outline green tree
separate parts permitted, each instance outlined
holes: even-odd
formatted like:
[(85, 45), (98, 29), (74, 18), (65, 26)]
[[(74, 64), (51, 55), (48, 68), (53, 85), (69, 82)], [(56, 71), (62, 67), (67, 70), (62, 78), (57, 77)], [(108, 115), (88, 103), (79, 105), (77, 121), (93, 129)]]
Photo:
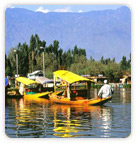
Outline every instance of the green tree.
[(87, 63), (87, 67), (86, 65), (87, 70), (86, 68), (87, 74), (90, 74), (92, 76), (98, 76), (100, 74), (104, 74), (104, 69), (105, 65), (100, 62), (91, 60), (88, 60)]
[(104, 70), (105, 75), (109, 78), (110, 82), (119, 82), (119, 78), (120, 79), (122, 75), (119, 64), (112, 62), (110, 62), (110, 64), (109, 62), (107, 66), (105, 66), (105, 72)]
[(16, 47), (12, 48), (11, 48), (8, 55), (8, 59), (11, 67), (11, 71), (9, 72), (11, 72), (11, 76), (15, 76), (16, 72), (16, 52), (15, 54), (14, 50), (18, 51), (18, 48)]
[(46, 48), (45, 52), (49, 54), (50, 53), (52, 53), (52, 57), (54, 60), (55, 62), (56, 60), (55, 64), (56, 62), (55, 69), (56, 70), (57, 70), (59, 66), (62, 62), (62, 56), (63, 50), (60, 48), (59, 50), (59, 41), (55, 40), (54, 39), (53, 44), (51, 44)]
[(131, 54), (130, 52), (130, 57), (128, 61), (128, 70), (131, 70)]
[(29, 65), (30, 69), (29, 67), (29, 72), (33, 72), (34, 70), (34, 50), (35, 52), (36, 44), (35, 37), (32, 35), (30, 39), (29, 53), (29, 63), (30, 67)]
[(5, 53), (5, 76), (12, 76), (11, 69), (11, 65), (10, 61), (6, 55)]
[(78, 55), (78, 56), (82, 56), (82, 55), (86, 57), (86, 53), (85, 49), (78, 48), (76, 44), (74, 48), (71, 52), (71, 53), (73, 57), (73, 62), (75, 60), (75, 56)]
[(104, 57), (102, 56), (100, 60), (101, 63), (104, 64), (105, 64)]
[(36, 35), (32, 35), (30, 39), (29, 50), (29, 65), (30, 69), (29, 67), (29, 72), (31, 72), (35, 70), (39, 70), (37, 68), (38, 63), (37, 59), (39, 59), (36, 57), (39, 57), (40, 59), (41, 55), (42, 51), (43, 53), (43, 49), (39, 48), (41, 47), (45, 48), (46, 46), (46, 41), (45, 40), (41, 41), (38, 35), (39, 34), (34, 34)]
[(90, 56), (90, 61), (95, 61), (95, 58), (94, 60), (92, 56)]
[(67, 61), (66, 56), (67, 58), (67, 52), (64, 52), (62, 55), (62, 64), (63, 66), (67, 66)]
[(111, 60), (112, 59), (108, 58), (104, 60), (104, 64), (108, 65), (111, 61)]
[(121, 61), (120, 64), (121, 70), (126, 70), (128, 67), (128, 63), (125, 56), (123, 56)]
[(113, 58), (112, 60), (113, 64), (115, 62), (115, 58)]
[(102, 74), (106, 76), (110, 79), (111, 82), (119, 82), (119, 78), (121, 77), (121, 71), (124, 70), (131, 72), (131, 53), (128, 62), (125, 56), (123, 56), (121, 62), (117, 64), (114, 57), (112, 60), (110, 58), (104, 59), (103, 55), (100, 60), (101, 61), (96, 61), (94, 60), (91, 55), (90, 59), (86, 59), (86, 50), (84, 49), (78, 48), (76, 44), (73, 50), (68, 49), (68, 50), (63, 52), (63, 49), (59, 48), (59, 41), (55, 40), (47, 48), (45, 40), (41, 41), (38, 35), (36, 34), (31, 36), (29, 46), (25, 43), (22, 44), (20, 43), (9, 51), (8, 58), (5, 54), (5, 75), (9, 75), (14, 76), (16, 73), (16, 56), (14, 51), (15, 49), (17, 50), (18, 58), (19, 64), (18, 62), (19, 74), (21, 74), (25, 75), (29, 72), (31, 72), (34, 70), (42, 70), (43, 63), (42, 62), (43, 51), (40, 47), (46, 47), (44, 53), (45, 61), (45, 73), (47, 77), (52, 78), (52, 72), (58, 70), (59, 66), (62, 66), (75, 73), (80, 74), (89, 74), (92, 76), (98, 76), (98, 74)]
[(75, 62), (71, 64), (70, 69), (69, 70), (80, 75), (85, 74), (86, 71), (85, 70), (87, 62), (86, 57), (82, 55), (83, 56), (78, 56), (76, 53), (75, 58)]
[(69, 49), (66, 54), (66, 64), (67, 68), (70, 68), (71, 65), (73, 60), (72, 54), (70, 49)]
[(63, 49), (59, 49), (58, 52), (58, 61), (60, 67), (62, 64), (62, 59)]
[(22, 45), (18, 45), (18, 62), (19, 60), (18, 64), (18, 68), (19, 74), (25, 75), (26, 76), (29, 71), (29, 49), (27, 44), (25, 43)]

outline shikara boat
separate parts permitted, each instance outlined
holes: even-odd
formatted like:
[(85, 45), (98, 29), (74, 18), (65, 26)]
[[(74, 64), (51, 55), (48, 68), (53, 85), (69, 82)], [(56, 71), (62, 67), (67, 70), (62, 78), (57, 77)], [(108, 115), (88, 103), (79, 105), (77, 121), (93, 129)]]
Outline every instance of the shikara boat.
[(64, 70), (59, 70), (53, 73), (53, 75), (54, 81), (54, 85), (56, 85), (55, 83), (57, 80), (61, 80), (63, 85), (64, 83), (66, 86), (62, 90), (58, 89), (61, 91), (57, 91), (57, 86), (55, 86), (54, 87), (54, 92), (51, 94), (49, 94), (50, 100), (55, 103), (63, 104), (76, 105), (86, 105), (84, 104), (91, 105), (102, 105), (112, 99), (110, 98), (112, 97), (102, 98), (94, 98), (92, 99), (90, 94), (90, 90), (91, 82), (94, 82), (89, 79), (83, 77), (68, 71)]
[(54, 91), (49, 91), (47, 90), (43, 92), (42, 90), (43, 86), (42, 87), (41, 83), (38, 82), (27, 78), (25, 77), (20, 77), (16, 78), (17, 81), (21, 83), (19, 89), (20, 94), (28, 97), (29, 95), (29, 97), (38, 98), (45, 98), (47, 97), (48, 99), (48, 94), (53, 92)]
[(8, 78), (5, 78), (5, 97), (8, 98), (21, 98), (24, 96), (20, 95), (19, 90), (18, 88), (12, 87), (9, 86), (9, 82)]
[(8, 98), (22, 98), (24, 96), (19, 93), (19, 89), (17, 88), (8, 88), (6, 94), (5, 92), (5, 97)]

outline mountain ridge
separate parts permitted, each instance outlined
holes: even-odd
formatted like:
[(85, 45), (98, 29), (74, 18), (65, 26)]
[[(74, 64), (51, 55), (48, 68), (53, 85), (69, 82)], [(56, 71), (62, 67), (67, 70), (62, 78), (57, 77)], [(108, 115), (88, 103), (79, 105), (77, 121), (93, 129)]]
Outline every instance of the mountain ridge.
[[(126, 56), (128, 59), (131, 49), (131, 14), (130, 10), (126, 7), (122, 7), (115, 10), (108, 10), (94, 11), (83, 13), (65, 13), (51, 12), (47, 13), (35, 12), (25, 9), (15, 8), (11, 9), (7, 9), (5, 15), (5, 50), (7, 54), (11, 48), (15, 46), (20, 42), (22, 43), (26, 42), (28, 44), (32, 34), (38, 34), (41, 40), (45, 40), (47, 42), (47, 46), (53, 43), (54, 40), (58, 40), (60, 42), (60, 46), (65, 52), (68, 48), (73, 49), (76, 44), (80, 48), (86, 49), (88, 59), (91, 56), (97, 60), (104, 56), (104, 58), (109, 58), (107, 57), (113, 58), (115, 57), (117, 61), (121, 60), (122, 56)], [(119, 55), (118, 50), (121, 51)]]

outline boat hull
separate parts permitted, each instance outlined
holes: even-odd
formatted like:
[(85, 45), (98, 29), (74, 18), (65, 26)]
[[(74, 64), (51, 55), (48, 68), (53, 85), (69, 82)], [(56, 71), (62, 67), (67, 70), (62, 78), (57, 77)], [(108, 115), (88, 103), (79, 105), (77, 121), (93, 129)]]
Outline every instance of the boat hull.
[(22, 98), (24, 96), (20, 94), (18, 88), (8, 88), (6, 94), (5, 92), (5, 97), (8, 98)]
[(47, 98), (49, 97), (47, 96), (53, 92), (42, 92), (42, 93), (28, 94), (24, 93), (24, 97), (38, 98)]
[(7, 94), (6, 93), (5, 98), (23, 98), (23, 96), (19, 94), (14, 95), (16, 94)]
[(102, 98), (87, 99), (81, 99), (72, 101), (67, 98), (57, 96), (57, 95), (52, 94), (50, 95), (49, 96), (51, 101), (55, 103), (62, 104), (77, 105), (102, 105), (112, 99), (111, 98), (111, 97), (104, 98), (100, 99)]

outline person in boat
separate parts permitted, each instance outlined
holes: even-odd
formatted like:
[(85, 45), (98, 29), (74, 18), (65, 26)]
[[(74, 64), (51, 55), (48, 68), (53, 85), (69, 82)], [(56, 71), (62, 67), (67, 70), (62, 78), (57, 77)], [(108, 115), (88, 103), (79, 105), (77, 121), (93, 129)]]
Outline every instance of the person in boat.
[(111, 86), (112, 85), (109, 85), (107, 80), (104, 80), (104, 84), (100, 89), (98, 93), (98, 97), (101, 98), (112, 97), (113, 90)]
[(21, 82), (19, 89), (19, 93), (22, 95), (24, 95), (25, 89), (25, 85), (22, 83)]

